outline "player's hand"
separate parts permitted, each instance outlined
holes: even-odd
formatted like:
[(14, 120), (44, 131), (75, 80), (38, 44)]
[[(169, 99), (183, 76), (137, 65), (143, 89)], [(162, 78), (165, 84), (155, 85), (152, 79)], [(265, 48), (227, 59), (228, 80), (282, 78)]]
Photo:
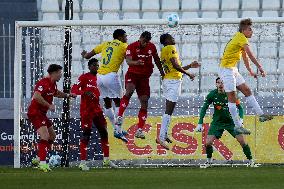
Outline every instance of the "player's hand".
[(258, 68), (262, 77), (265, 77), (266, 76), (266, 72), (264, 71), (262, 67), (260, 67)]
[(252, 77), (257, 78), (257, 74), (251, 71), (250, 74)]
[(49, 108), (50, 111), (54, 112), (55, 110), (55, 105), (54, 104), (50, 104), (48, 108)]
[(193, 81), (195, 77), (195, 75), (193, 74), (188, 73), (187, 75), (190, 77), (191, 81)]
[(87, 92), (85, 92), (83, 93), (92, 99), (95, 99), (96, 97), (93, 92), (89, 91), (85, 91)]
[(86, 49), (85, 51), (84, 49), (81, 54), (84, 59), (85, 57), (85, 56), (87, 53)]
[(138, 60), (137, 63), (137, 65), (144, 65), (144, 61), (142, 60)]
[(191, 68), (197, 68), (201, 66), (201, 64), (196, 61), (193, 61), (190, 65)]
[(202, 132), (203, 129), (202, 124), (198, 124), (198, 125), (195, 129), (196, 132)]

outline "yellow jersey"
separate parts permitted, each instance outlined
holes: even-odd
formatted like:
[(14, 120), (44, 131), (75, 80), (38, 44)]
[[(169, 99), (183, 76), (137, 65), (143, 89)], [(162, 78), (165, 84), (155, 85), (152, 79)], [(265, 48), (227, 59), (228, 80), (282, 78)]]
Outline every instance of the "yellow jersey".
[(249, 44), (248, 40), (243, 33), (237, 32), (227, 44), (224, 51), (223, 56), (221, 60), (220, 67), (225, 68), (232, 68), (237, 66), (237, 64), (240, 60), (242, 55), (243, 47), (244, 45)]
[(92, 50), (97, 54), (101, 53), (101, 62), (100, 66), (98, 70), (98, 73), (104, 75), (113, 72), (118, 72), (119, 69), (125, 57), (126, 50), (128, 45), (116, 39), (112, 41), (105, 42), (97, 46)]
[(164, 78), (167, 79), (174, 79), (178, 80), (182, 78), (182, 73), (176, 70), (173, 66), (170, 60), (172, 58), (176, 58), (178, 62), (179, 65), (181, 65), (181, 62), (175, 46), (173, 45), (168, 45), (164, 47), (163, 47), (161, 51), (161, 58), (162, 64), (165, 74)]

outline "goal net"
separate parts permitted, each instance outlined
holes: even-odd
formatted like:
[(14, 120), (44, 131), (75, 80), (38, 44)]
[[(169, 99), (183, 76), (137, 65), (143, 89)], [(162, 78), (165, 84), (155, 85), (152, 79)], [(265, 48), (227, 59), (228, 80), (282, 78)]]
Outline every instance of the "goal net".
[[(102, 42), (112, 40), (112, 34), (115, 29), (122, 28), (126, 31), (128, 38), (128, 44), (138, 40), (141, 33), (146, 30), (152, 32), (152, 41), (160, 51), (159, 36), (164, 33), (169, 33), (173, 35), (176, 41), (176, 46), (184, 66), (195, 60), (201, 62), (201, 68), (190, 70), (197, 76), (193, 82), (187, 77), (183, 77), (181, 98), (177, 105), (170, 129), (170, 135), (174, 140), (170, 151), (166, 151), (156, 144), (155, 140), (160, 128), (161, 118), (165, 108), (162, 96), (160, 75), (156, 66), (150, 79), (151, 95), (147, 125), (145, 126), (146, 140), (133, 139), (136, 127), (139, 102), (134, 96), (126, 112), (126, 118), (124, 122), (124, 128), (128, 130), (130, 142), (126, 144), (114, 139), (112, 127), (108, 121), (108, 125), (110, 148), (110, 158), (122, 166), (163, 165), (187, 165), (196, 164), (206, 158), (204, 146), (206, 130), (199, 134), (193, 131), (197, 123), (199, 110), (207, 93), (215, 87), (215, 81), (218, 71), (218, 65), (225, 46), (232, 36), (238, 29), (239, 19), (193, 19), (189, 20), (181, 20), (179, 26), (175, 28), (169, 28), (164, 20), (85, 21), (30, 21), (16, 22), (15, 70), (14, 127), (14, 167), (29, 166), (32, 160), (36, 155), (38, 137), (27, 118), (27, 108), (31, 100), (34, 84), (45, 75), (49, 64), (56, 63), (64, 66), (64, 34), (67, 28), (71, 31), (72, 54), (71, 73), (71, 83), (75, 82), (82, 73), (88, 72), (86, 60), (82, 60), (81, 53), (83, 49), (89, 51)], [(246, 111), (245, 123), (253, 134), (247, 137), (255, 159), (262, 163), (279, 163), (284, 161), (283, 150), (284, 150), (283, 108), (284, 70), (284, 54), (282, 49), (284, 45), (284, 18), (258, 18), (253, 20), (254, 35), (250, 40), (250, 45), (253, 51), (262, 64), (268, 77), (255, 79), (249, 76), (243, 63), (239, 63), (239, 70), (254, 93), (265, 112), (270, 114), (277, 115), (272, 122), (259, 124), (251, 108), (247, 106), (244, 97), (240, 95)], [(69, 137), (69, 158), (71, 165), (79, 160), (80, 120), (79, 111), (80, 97), (70, 102)], [(245, 160), (241, 147), (225, 132), (223, 139), (214, 142), (214, 160)], [(57, 135), (56, 140), (49, 155), (54, 154), (62, 155), (62, 99), (55, 99), (56, 111), (52, 113), (48, 111), (48, 116), (52, 120)], [(88, 158), (95, 163), (102, 159), (102, 154), (98, 132), (94, 128), (91, 143), (88, 150)], [(124, 75), (127, 70), (127, 64), (123, 63), (119, 72), (123, 83)], [(208, 129), (212, 112), (212, 107), (205, 122), (205, 128)], [(63, 78), (58, 84), (58, 89), (63, 90)]]

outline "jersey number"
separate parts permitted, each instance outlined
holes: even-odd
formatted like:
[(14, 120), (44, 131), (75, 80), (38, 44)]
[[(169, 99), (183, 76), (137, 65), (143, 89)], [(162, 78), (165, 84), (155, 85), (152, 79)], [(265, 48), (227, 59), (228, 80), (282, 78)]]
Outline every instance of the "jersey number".
[(113, 52), (113, 48), (112, 47), (108, 47), (106, 50), (106, 56), (108, 57), (104, 58), (103, 59), (103, 64), (106, 65), (110, 62)]

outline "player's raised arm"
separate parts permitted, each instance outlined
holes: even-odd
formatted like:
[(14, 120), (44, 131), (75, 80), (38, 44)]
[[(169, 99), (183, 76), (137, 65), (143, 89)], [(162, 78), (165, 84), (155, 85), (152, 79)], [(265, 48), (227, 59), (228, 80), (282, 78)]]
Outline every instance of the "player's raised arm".
[(245, 52), (253, 63), (256, 65), (260, 72), (263, 77), (265, 77), (266, 74), (263, 69), (261, 65), (255, 57), (248, 44), (245, 44), (243, 47), (243, 48)]
[(83, 58), (88, 59), (89, 59), (95, 55), (101, 53), (104, 45), (104, 43), (103, 43), (101, 44), (100, 44), (93, 49), (89, 52), (88, 52), (85, 50), (83, 50), (81, 54)]

